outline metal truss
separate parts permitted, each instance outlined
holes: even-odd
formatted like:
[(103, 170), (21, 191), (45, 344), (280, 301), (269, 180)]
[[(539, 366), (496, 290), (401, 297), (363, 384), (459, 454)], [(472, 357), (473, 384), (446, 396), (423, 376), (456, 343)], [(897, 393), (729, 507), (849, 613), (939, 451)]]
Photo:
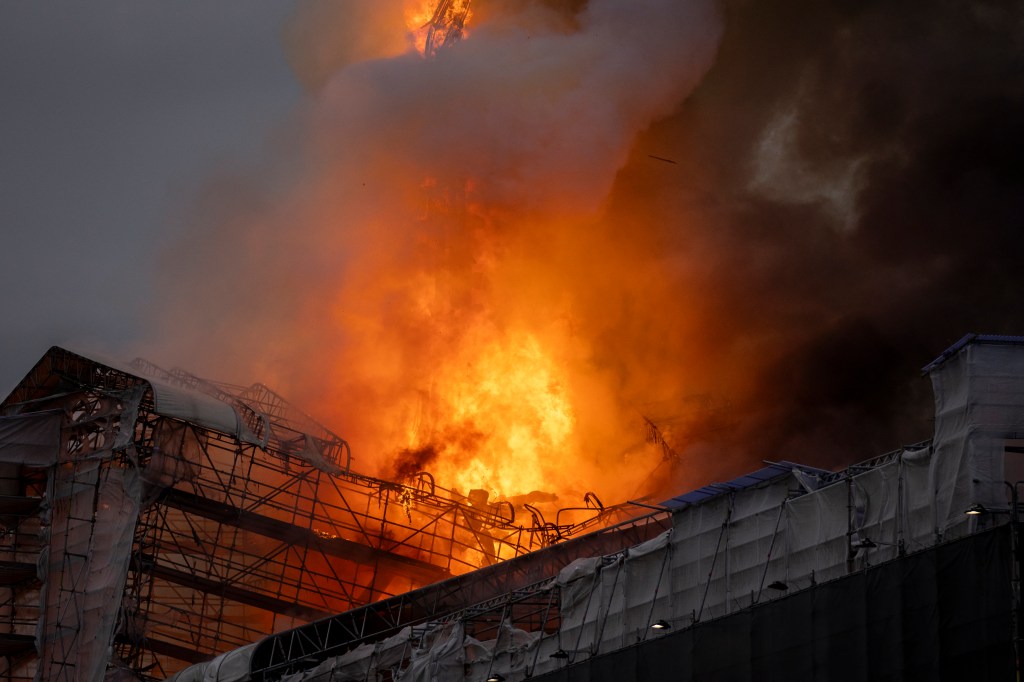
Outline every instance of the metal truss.
[(451, 620), (462, 620), (473, 625), (467, 632), (481, 636), (498, 625), (493, 616), (505, 608), (510, 609), (503, 619), (526, 625), (529, 630), (546, 630), (558, 626), (550, 610), (550, 600), (543, 592), (559, 570), (577, 558), (612, 554), (655, 537), (672, 526), (669, 511), (658, 511), (625, 521), (504, 562), (384, 600), (268, 637), (258, 643), (252, 655), (250, 677), (255, 682), (280, 679), (284, 675), (313, 667), (325, 659), (339, 655), (369, 640), (375, 640), (394, 634), (404, 627)]
[[(322, 653), (379, 632), (456, 609), (535, 582), (545, 570), (565, 559), (573, 536), (611, 522), (625, 511), (588, 499), (580, 523), (549, 523), (534, 514), (528, 525), (517, 525), (509, 503), (480, 504), (437, 486), (427, 472), (406, 483), (383, 480), (352, 471), (349, 444), (262, 384), (244, 387), (205, 380), (178, 369), (164, 370), (143, 360), (117, 368), (53, 347), (0, 406), (1, 415), (24, 417), (54, 411), (62, 416), (60, 451), (46, 467), (0, 464), (0, 474), (18, 482), (0, 491), (0, 512), (8, 532), (0, 546), (0, 656), (8, 656), (8, 679), (56, 677), (68, 673), (90, 632), (60, 632), (34, 661), (36, 623), (56, 632), (72, 621), (58, 613), (40, 613), (40, 588), (80, 611), (90, 608), (82, 603), (93, 543), (105, 541), (103, 486), (108, 479), (135, 491), (131, 542), (121, 563), (123, 594), (107, 607), (113, 626), (111, 663), (144, 678), (158, 678), (275, 632), (294, 633), (286, 649), (309, 649), (311, 645), (294, 643), (308, 636)], [(235, 434), (160, 409), (154, 385), (186, 389), (232, 407), (241, 426)], [(50, 540), (50, 572), (41, 584), (27, 572), (39, 555), (40, 528)], [(547, 546), (546, 559), (507, 561)], [(54, 507), (56, 490), (73, 491), (66, 507)], [(85, 538), (87, 550), (76, 550), (60, 538)], [(283, 665), (275, 652), (267, 665)]]

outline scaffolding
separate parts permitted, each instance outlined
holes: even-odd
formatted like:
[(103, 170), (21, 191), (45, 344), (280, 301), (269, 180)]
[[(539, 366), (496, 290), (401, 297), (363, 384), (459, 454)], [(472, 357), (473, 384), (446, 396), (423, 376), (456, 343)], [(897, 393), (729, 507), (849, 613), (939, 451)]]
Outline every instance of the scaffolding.
[(707, 678), (761, 679), (749, 671), (810, 679), (815, 665), (833, 675), (856, 669), (856, 679), (875, 679), (877, 671), (900, 674), (905, 662), (934, 676), (936, 660), (984, 679), (1003, 679), (1020, 652), (1020, 530), (1024, 435), (1024, 337), (969, 337), (926, 369), (935, 390), (935, 437), (833, 472), (780, 461), (729, 482), (709, 485), (663, 502), (653, 513), (405, 594), (280, 633), (179, 673), (173, 682), (197, 682), (215, 677), (226, 682), (398, 682), (599, 679), (649, 679), (643, 671)]
[(6, 663), (0, 679), (100, 679), (111, 667), (140, 678), (160, 678), (262, 637), (383, 600), (553, 544), (622, 518), (622, 508), (605, 508), (594, 498), (551, 523), (534, 509), (519, 524), (511, 503), (463, 496), (437, 485), (427, 471), (399, 483), (354, 472), (348, 444), (264, 385), (244, 387), (204, 380), (180, 369), (166, 370), (141, 359), (123, 367), (52, 347), (0, 407), (0, 514), (5, 532), (0, 547), (1, 655)]

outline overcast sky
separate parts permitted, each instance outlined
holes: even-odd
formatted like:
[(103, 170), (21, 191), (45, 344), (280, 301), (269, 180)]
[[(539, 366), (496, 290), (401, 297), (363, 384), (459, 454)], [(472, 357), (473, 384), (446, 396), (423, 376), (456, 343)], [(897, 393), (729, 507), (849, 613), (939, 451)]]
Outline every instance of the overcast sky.
[(134, 352), (133, 343), (144, 335), (142, 308), (149, 302), (153, 285), (151, 275), (160, 251), (183, 222), (201, 185), (215, 172), (255, 163), (303, 95), (285, 60), (280, 34), (296, 3), (286, 0), (105, 0), (95, 1), (0, 2), (0, 204), (3, 232), (0, 255), (3, 324), (0, 328), (0, 392), (6, 395), (50, 345), (102, 348), (115, 357)]

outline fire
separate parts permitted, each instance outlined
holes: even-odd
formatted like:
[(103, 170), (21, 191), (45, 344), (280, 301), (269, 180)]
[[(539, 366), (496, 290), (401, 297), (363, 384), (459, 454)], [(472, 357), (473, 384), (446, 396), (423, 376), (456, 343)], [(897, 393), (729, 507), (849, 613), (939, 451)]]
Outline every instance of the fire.
[[(410, 424), (407, 449), (416, 451), (433, 445), (441, 456), (432, 465), (433, 472), (441, 481), (461, 491), (484, 489), (494, 496), (518, 495), (545, 489), (550, 485), (553, 465), (569, 446), (576, 420), (564, 372), (544, 350), (535, 336), (526, 331), (516, 331), (503, 337), (470, 344), (456, 352), (437, 371), (433, 391), (424, 398), (432, 403), (433, 418), (420, 420)], [(476, 437), (445, 442), (453, 430)]]
[[(712, 0), (592, 0), (588, 3), (533, 1), (488, 4), (471, 18), (469, 0), (389, 0), (371, 3), (311, 2), (292, 35), (302, 38), (332, 31), (331, 40), (296, 40), (320, 85), (302, 119), (305, 165), (293, 186), (251, 213), (231, 213), (212, 234), (207, 277), (174, 281), (192, 291), (172, 330), (176, 340), (195, 329), (194, 345), (228, 350), (240, 376), (258, 376), (307, 409), (351, 443), (356, 471), (385, 477), (429, 471), (443, 488), (486, 492), (493, 502), (533, 495), (565, 508), (579, 506), (588, 491), (610, 505), (641, 494), (663, 453), (644, 439), (644, 406), (720, 386), (730, 377), (704, 369), (713, 336), (705, 333), (708, 306), (678, 279), (685, 255), (670, 254), (679, 212), (667, 209), (656, 218), (644, 193), (648, 178), (636, 178), (611, 198), (640, 133), (683, 101), (713, 60), (720, 28)], [(373, 48), (381, 35), (394, 38), (415, 34), (425, 55)], [(439, 55), (432, 59), (426, 36), (432, 27)], [(230, 267), (214, 255), (243, 251)], [(336, 59), (319, 56), (335, 47), (345, 53)], [(220, 293), (237, 298), (217, 305)]]
[[(626, 399), (611, 390), (617, 368), (602, 357), (591, 337), (609, 323), (618, 293), (608, 292), (600, 282), (606, 271), (580, 261), (576, 245), (551, 238), (551, 229), (581, 231), (587, 226), (516, 215), (490, 207), (472, 182), (463, 182), (456, 193), (446, 183), (421, 180), (405, 206), (392, 206), (388, 226), (346, 233), (376, 246), (373, 256), (349, 264), (333, 295), (334, 325), (345, 342), (332, 363), (328, 383), (341, 392), (318, 402), (336, 406), (329, 420), (354, 443), (358, 468), (376, 463), (379, 476), (409, 480), (422, 471), (431, 473), (439, 485), (465, 494), (482, 489), (492, 502), (540, 495), (551, 503), (543, 512), (580, 505), (585, 493), (593, 491), (604, 500), (619, 501), (633, 494), (661, 461), (661, 450), (644, 443), (642, 423)], [(599, 264), (614, 257), (628, 268), (629, 250), (616, 233), (593, 230), (588, 248)], [(646, 286), (645, 277), (629, 284), (629, 288)], [(635, 295), (658, 295), (652, 287)]]
[(435, 42), (439, 36), (443, 42), (445, 31), (454, 31), (460, 36), (465, 35), (465, 27), (471, 17), (470, 4), (471, 0), (407, 0), (405, 7), (405, 16), (406, 28), (416, 50), (421, 54), (427, 54), (430, 48), (428, 41), (432, 29), (443, 33), (435, 38)]
[[(312, 224), (339, 226), (323, 236), (339, 253), (354, 254), (325, 285), (333, 291), (329, 307), (337, 340), (327, 379), (337, 390), (316, 396), (316, 403), (336, 406), (327, 418), (355, 446), (356, 466), (386, 477), (408, 477), (427, 470), (441, 486), (461, 492), (485, 490), (492, 501), (541, 493), (562, 507), (579, 506), (587, 491), (614, 502), (635, 494), (661, 460), (661, 451), (645, 443), (627, 356), (641, 350), (650, 356), (659, 343), (638, 339), (636, 348), (617, 348), (629, 335), (612, 327), (634, 301), (657, 297), (670, 280), (653, 285), (661, 268), (651, 263), (650, 245), (600, 221), (596, 205), (628, 149), (628, 137), (578, 125), (558, 108), (604, 123), (629, 119), (632, 115), (596, 113), (635, 105), (636, 96), (611, 97), (597, 80), (547, 68), (554, 57), (583, 74), (594, 67), (591, 37), (573, 40), (566, 17), (551, 9), (518, 17), (511, 6), (488, 15), (477, 36), (500, 42), (491, 48), (505, 61), (504, 40), (526, 40), (521, 88), (544, 97), (535, 107), (505, 97), (507, 86), (480, 70), (478, 84), (449, 82), (444, 74), (461, 56), (482, 49), (471, 37), (444, 59), (400, 60), (373, 67), (395, 69), (421, 98), (410, 109), (382, 110), (370, 122), (374, 135), (345, 149), (359, 164), (332, 164), (308, 199)], [(461, 30), (469, 17), (469, 0), (406, 0), (405, 27), (417, 35), (422, 53), (429, 30)], [(664, 394), (656, 364), (637, 377), (650, 400)], [(616, 28), (621, 20), (598, 12), (590, 20), (597, 35)], [(566, 55), (537, 55), (535, 69), (530, 49), (548, 50), (569, 35)], [(591, 82), (596, 90), (583, 108), (577, 82)], [(619, 78), (621, 55), (609, 55), (608, 77)], [(306, 326), (321, 326), (323, 307), (318, 301)], [(596, 136), (597, 144), (576, 148), (579, 131)], [(354, 70), (352, 86), (364, 94), (365, 75)], [(518, 29), (505, 33), (492, 30), (501, 20)], [(666, 31), (663, 44), (670, 49), (678, 37)], [(328, 141), (339, 123), (324, 123)], [(338, 93), (348, 86), (343, 79), (332, 84)], [(588, 155), (600, 149), (605, 156), (595, 161)], [(548, 30), (535, 22), (551, 19)]]
[(420, 54), (424, 54), (426, 49), (426, 43), (429, 25), (433, 17), (435, 1), (431, 0), (408, 0), (405, 9), (405, 16), (406, 28), (415, 48)]

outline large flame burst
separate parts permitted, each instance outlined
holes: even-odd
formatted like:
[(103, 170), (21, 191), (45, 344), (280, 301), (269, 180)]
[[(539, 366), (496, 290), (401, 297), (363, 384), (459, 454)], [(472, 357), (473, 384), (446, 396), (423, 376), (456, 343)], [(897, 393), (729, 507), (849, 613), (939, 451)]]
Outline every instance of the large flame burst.
[[(639, 89), (623, 68), (641, 69), (660, 59), (680, 60), (677, 34), (658, 23), (706, 14), (705, 3), (696, 2), (683, 13), (670, 0), (646, 0), (638, 4), (601, 0), (580, 13), (580, 3), (538, 3), (532, 12), (494, 10), (468, 40), (444, 42), (445, 58), (390, 62), (345, 71), (328, 86), (325, 101), (344, 93), (323, 124), (361, 163), (331, 161), (314, 202), (317, 223), (341, 224), (343, 249), (350, 254), (331, 304), (340, 339), (331, 380), (345, 392), (330, 401), (359, 452), (374, 454), (381, 474), (391, 475), (430, 470), (441, 484), (466, 493), (474, 488), (507, 498), (548, 491), (570, 506), (591, 489), (613, 500), (633, 494), (661, 459), (661, 451), (644, 445), (633, 383), (617, 350), (616, 319), (637, 314), (629, 308), (667, 285), (647, 243), (600, 219), (600, 202), (627, 156), (636, 127), (684, 93), (700, 71), (683, 62), (676, 79)], [(424, 30), (463, 32), (470, 17), (468, 0), (406, 3), (406, 28), (422, 39)], [(616, 53), (594, 52), (595, 45), (620, 35), (632, 20), (647, 31), (645, 40)], [(504, 55), (519, 49), (524, 66), (491, 72), (477, 67), (482, 56)], [(646, 399), (664, 393), (656, 366), (645, 369)], [(345, 127), (373, 126), (369, 143), (351, 139)], [(379, 85), (397, 76), (402, 90), (384, 93)]]
[[(258, 299), (232, 327), (231, 336), (259, 349), (258, 365), (246, 368), (306, 405), (352, 443), (357, 469), (386, 476), (431, 471), (441, 486), (511, 499), (541, 491), (572, 507), (590, 490), (609, 502), (633, 495), (661, 459), (661, 450), (644, 444), (640, 404), (679, 390), (678, 372), (666, 373), (668, 363), (687, 362), (672, 350), (691, 317), (654, 239), (605, 214), (607, 198), (640, 130), (678, 105), (711, 62), (719, 28), (712, 0), (529, 0), (473, 6), (466, 0), (324, 3), (292, 35), (294, 49), (309, 49), (294, 62), (313, 71), (303, 82), (321, 84), (306, 115), (309, 171), (286, 200), (219, 230), (226, 250), (243, 244), (260, 270)], [(323, 11), (336, 18), (338, 35), (313, 46), (308, 38), (323, 26)], [(430, 58), (427, 33), (450, 29), (463, 39), (433, 41), (442, 51)], [(199, 342), (207, 344), (214, 325), (205, 325)], [(242, 297), (235, 277), (224, 289)], [(204, 286), (200, 299), (215, 295), (217, 287)]]
[[(581, 364), (585, 366), (587, 345), (575, 333), (572, 317), (573, 299), (559, 264), (537, 250), (538, 232), (513, 220), (485, 216), (487, 209), (474, 201), (471, 188), (460, 192), (457, 202), (423, 201), (424, 212), (404, 217), (418, 227), (374, 237), (380, 250), (369, 264), (353, 264), (334, 304), (338, 323), (352, 345), (339, 355), (334, 376), (360, 394), (357, 423), (373, 426), (360, 438), (394, 457), (382, 473), (400, 477), (427, 470), (443, 485), (464, 493), (479, 488), (496, 497), (515, 497), (546, 490), (573, 499), (605, 476), (583, 453), (585, 440), (578, 431), (581, 408), (596, 397), (579, 394)], [(447, 193), (431, 180), (420, 187), (425, 194)], [(353, 401), (349, 399), (338, 419), (353, 421)], [(628, 484), (635, 477), (627, 476), (619, 482)], [(412, 244), (402, 243), (411, 234)]]

